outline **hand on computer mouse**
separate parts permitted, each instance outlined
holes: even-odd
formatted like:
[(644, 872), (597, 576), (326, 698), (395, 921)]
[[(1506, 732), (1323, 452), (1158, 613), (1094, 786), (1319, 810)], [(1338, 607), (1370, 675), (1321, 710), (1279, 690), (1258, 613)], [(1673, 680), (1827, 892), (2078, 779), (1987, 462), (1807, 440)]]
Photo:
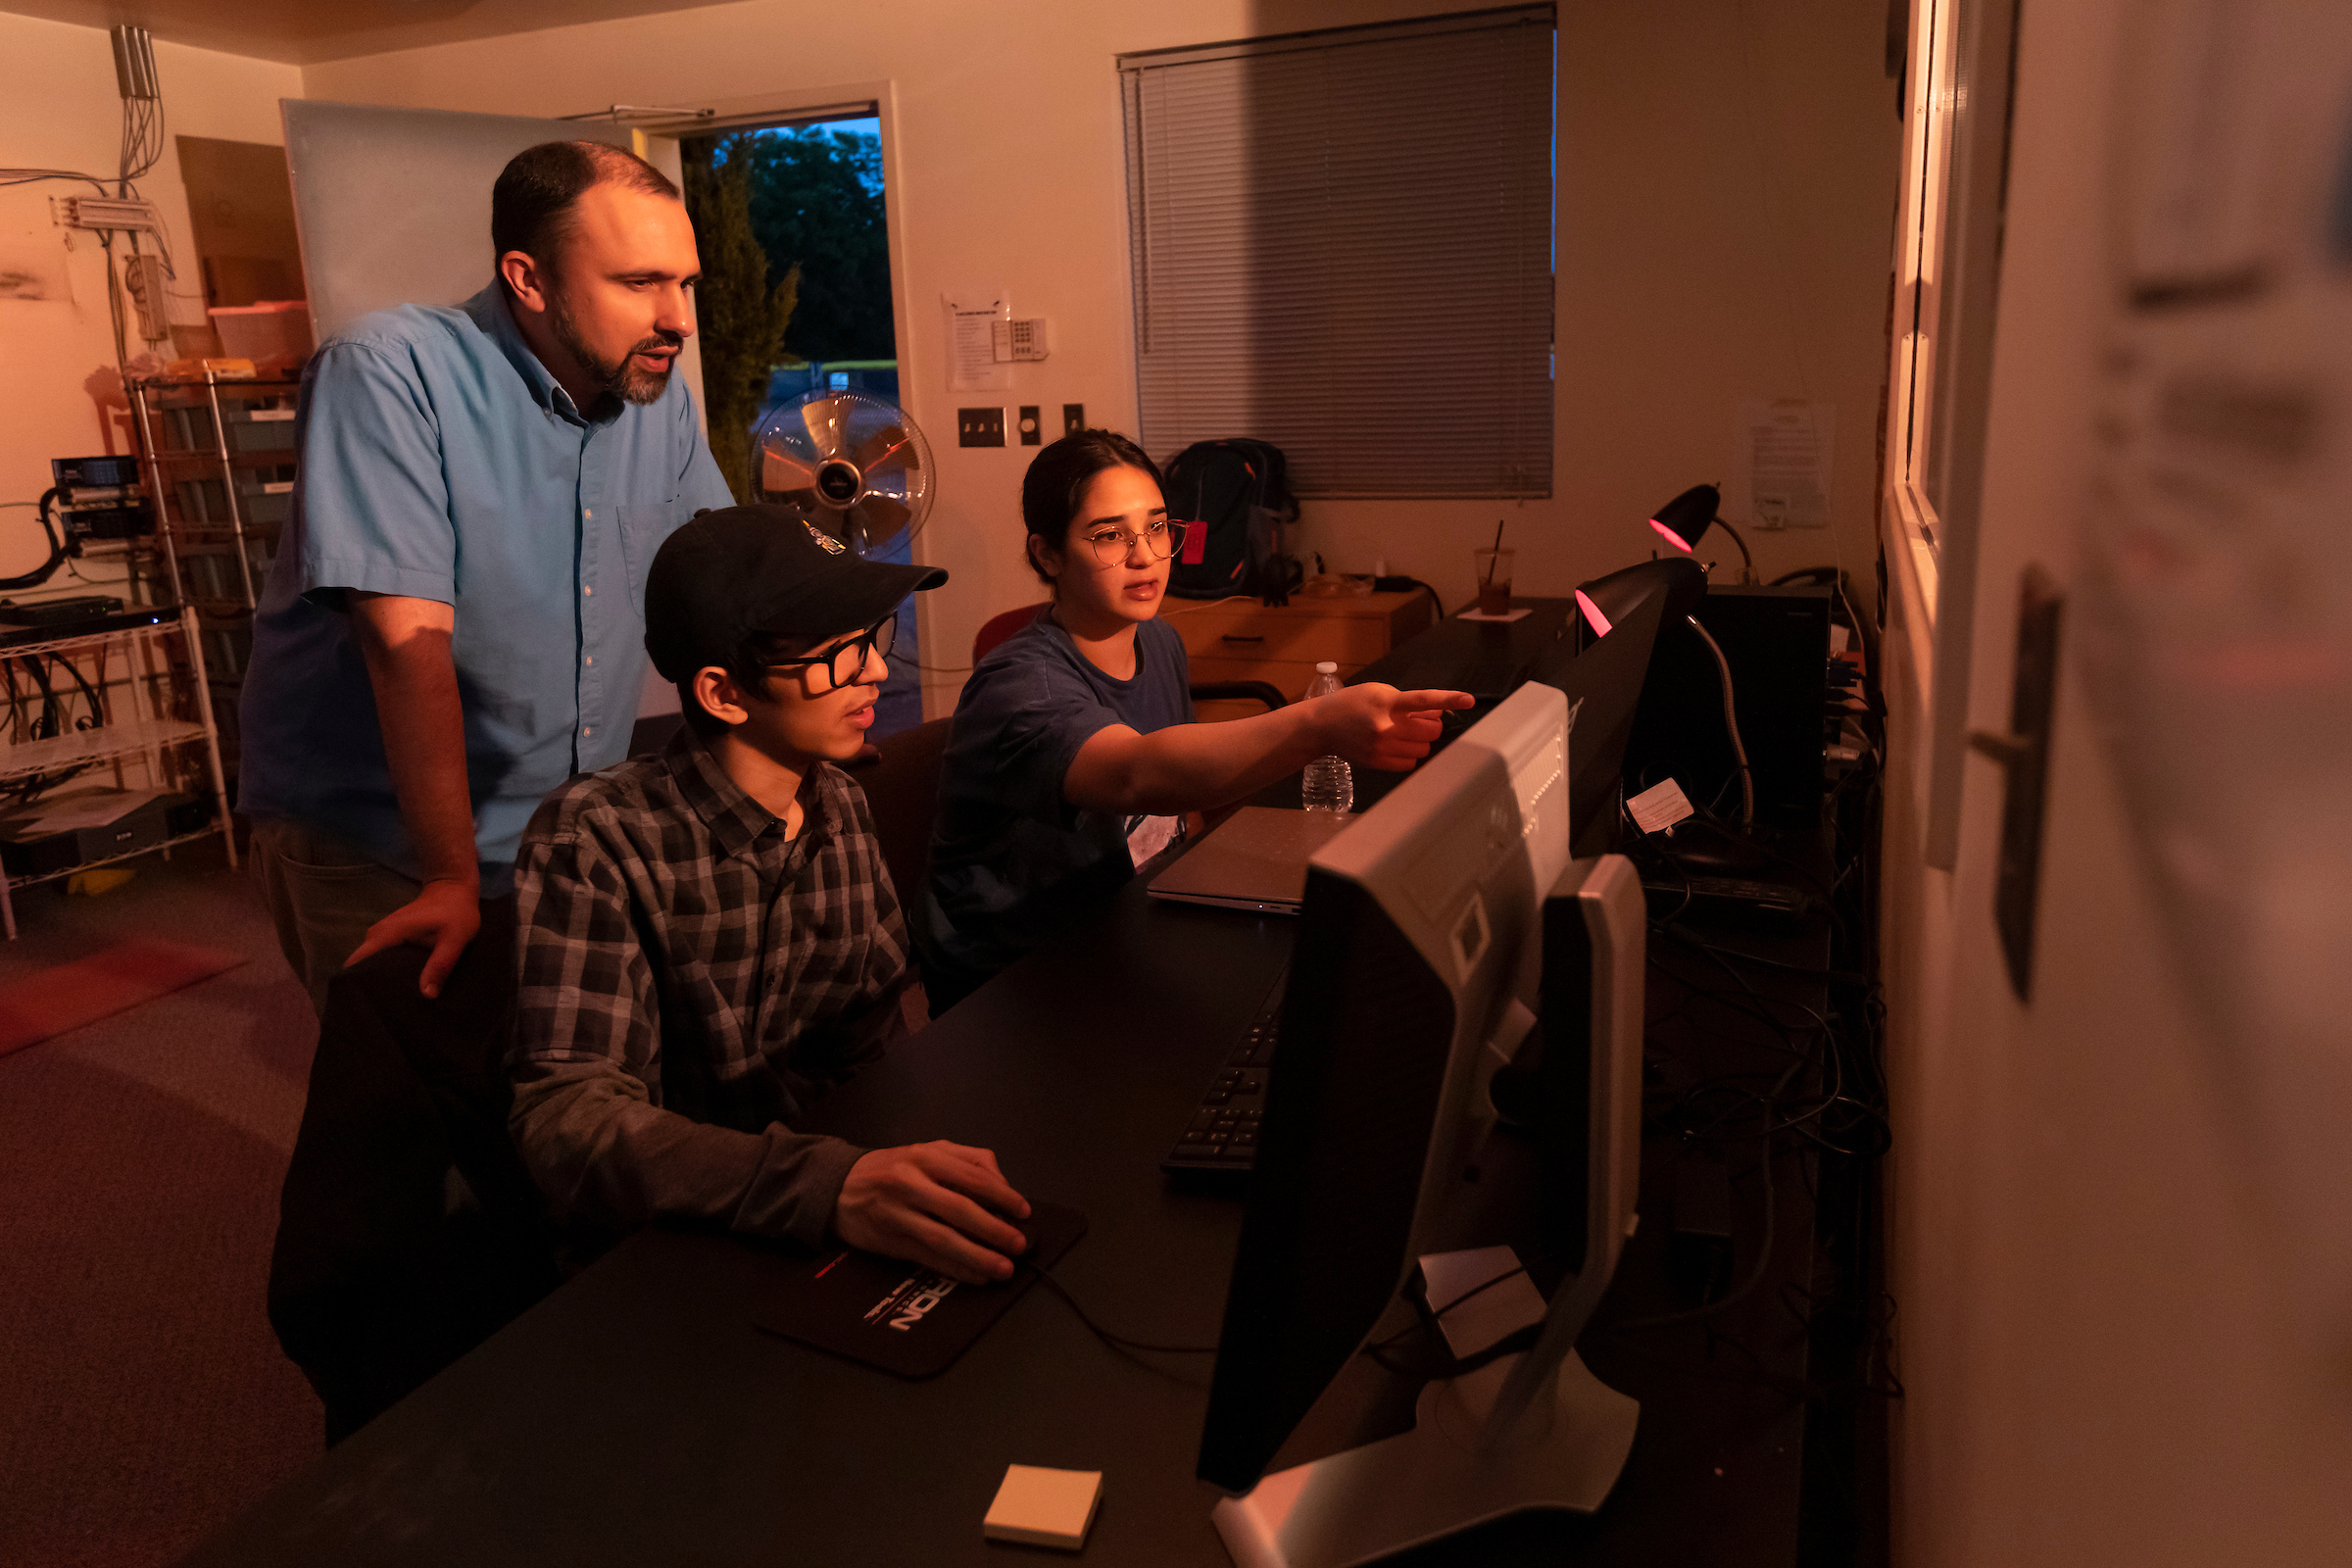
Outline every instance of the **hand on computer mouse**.
[(853, 1248), (912, 1261), (967, 1284), (986, 1284), (1010, 1277), (1013, 1257), (1027, 1249), (1027, 1239), (1002, 1216), (1027, 1218), (1031, 1205), (1004, 1180), (992, 1152), (941, 1141), (868, 1152), (854, 1164), (836, 1201), (833, 1224), (836, 1237)]
[(1315, 700), (1321, 707), (1315, 718), (1329, 749), (1351, 763), (1388, 771), (1406, 771), (1429, 753), (1442, 734), (1442, 711), (1474, 707), (1476, 699), (1468, 693), (1443, 690), (1402, 691), (1372, 681)]

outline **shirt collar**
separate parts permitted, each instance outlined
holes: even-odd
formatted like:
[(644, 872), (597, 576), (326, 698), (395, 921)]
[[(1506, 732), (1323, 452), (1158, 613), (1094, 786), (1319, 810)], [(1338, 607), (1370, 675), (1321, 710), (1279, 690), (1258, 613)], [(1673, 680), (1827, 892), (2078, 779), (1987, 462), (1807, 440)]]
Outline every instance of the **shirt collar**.
[(568, 393), (540, 361), (515, 323), (504, 282), (494, 278), (491, 284), (466, 301), (462, 308), (499, 347), (523, 379), (536, 405), (577, 425), (608, 421), (612, 415), (608, 411), (605, 420), (594, 419), (581, 411)]
[[(771, 829), (781, 841), (782, 821), (730, 779), (690, 725), (682, 724), (662, 754), (684, 801), (708, 826), (720, 852), (731, 857), (753, 857)], [(841, 792), (845, 777), (828, 764), (819, 763), (804, 783), (801, 797), (804, 814), (802, 830), (793, 843), (805, 848), (841, 833), (845, 817)]]

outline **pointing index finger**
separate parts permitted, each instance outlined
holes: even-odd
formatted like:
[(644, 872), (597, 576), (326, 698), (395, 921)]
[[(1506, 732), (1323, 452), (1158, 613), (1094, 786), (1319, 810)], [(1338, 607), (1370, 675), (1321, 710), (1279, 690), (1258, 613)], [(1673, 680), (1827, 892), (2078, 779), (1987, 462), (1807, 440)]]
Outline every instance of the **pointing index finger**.
[(1393, 710), (1458, 710), (1474, 707), (1477, 699), (1470, 693), (1438, 689), (1399, 692), (1393, 701)]

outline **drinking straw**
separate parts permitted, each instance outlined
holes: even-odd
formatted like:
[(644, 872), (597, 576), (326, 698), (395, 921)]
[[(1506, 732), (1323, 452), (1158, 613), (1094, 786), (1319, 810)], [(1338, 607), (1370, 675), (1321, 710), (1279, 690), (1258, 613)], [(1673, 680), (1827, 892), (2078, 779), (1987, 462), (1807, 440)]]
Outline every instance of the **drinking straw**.
[(1498, 518), (1495, 540), (1490, 554), (1490, 561), (1485, 582), (1491, 583), (1493, 572), (1498, 563), (1500, 541), (1507, 518)]

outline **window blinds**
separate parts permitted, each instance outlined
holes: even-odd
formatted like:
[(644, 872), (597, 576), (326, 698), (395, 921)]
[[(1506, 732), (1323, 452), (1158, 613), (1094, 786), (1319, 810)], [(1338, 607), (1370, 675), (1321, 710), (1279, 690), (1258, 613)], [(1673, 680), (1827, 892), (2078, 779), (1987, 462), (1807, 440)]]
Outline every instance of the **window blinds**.
[(1197, 440), (1248, 435), (1283, 447), (1298, 494), (1333, 497), (1547, 496), (1551, 488), (1553, 12), (1544, 7), (1122, 58), (1142, 442), (1162, 460)]

